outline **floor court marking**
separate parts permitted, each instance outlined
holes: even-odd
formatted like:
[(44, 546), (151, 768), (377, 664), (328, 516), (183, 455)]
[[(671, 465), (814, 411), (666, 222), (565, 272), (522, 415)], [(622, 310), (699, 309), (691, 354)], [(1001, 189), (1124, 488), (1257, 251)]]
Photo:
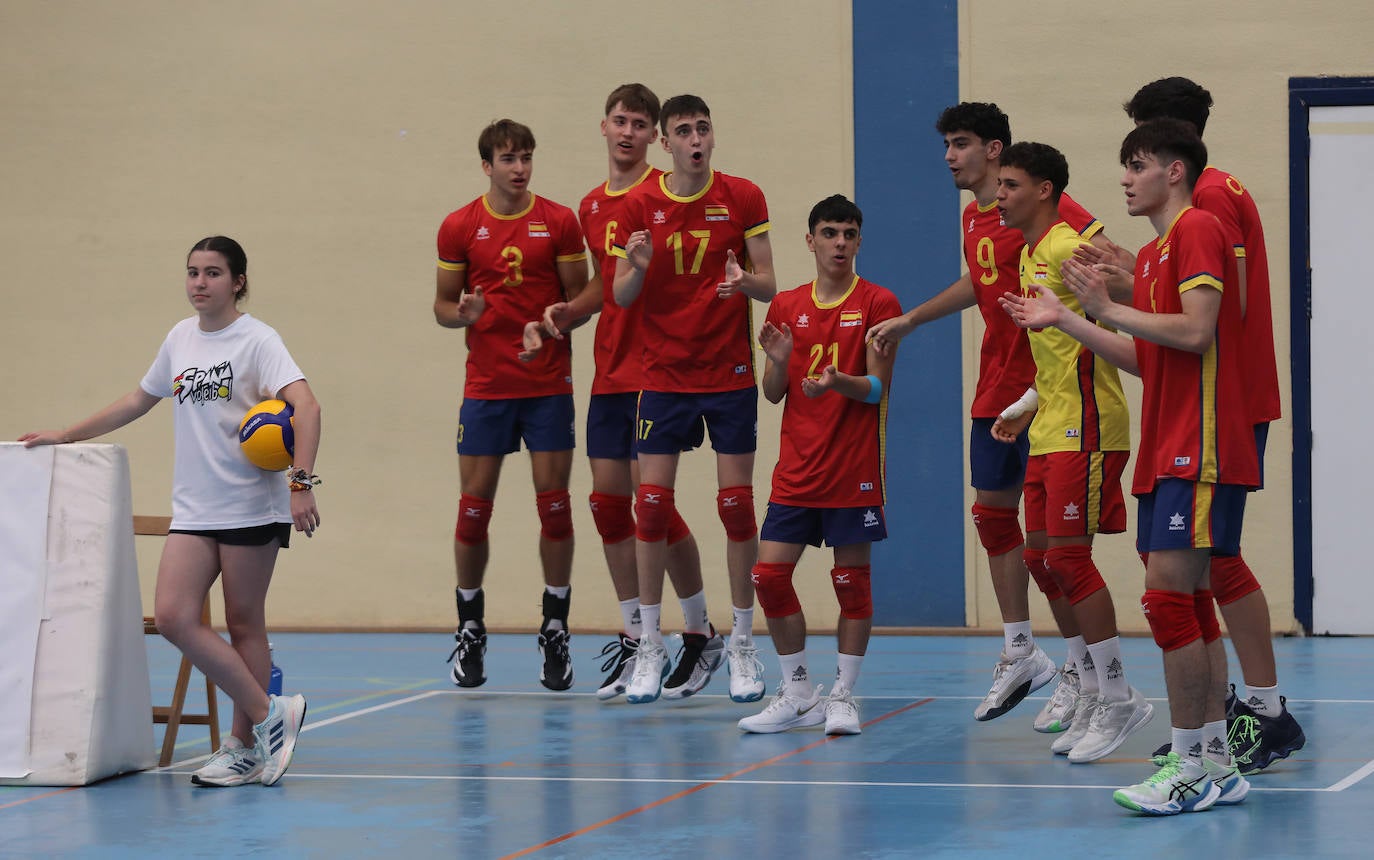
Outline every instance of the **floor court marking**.
[[(602, 828), (706, 789), (732, 780), (739, 776), (767, 767), (779, 761), (819, 747), (838, 739), (833, 736), (827, 736), (819, 740), (735, 771), (713, 780), (702, 782), (676, 793), (579, 829), (505, 856), (500, 860), (512, 860), (570, 840), (576, 837)], [(921, 699), (862, 724), (867, 727), (902, 713), (927, 704), (934, 699)]]
[(30, 797), (4, 804), (0, 804), (0, 810), (2, 810), (26, 804), (35, 801), (52, 797), (76, 790), (86, 786), (69, 786), (57, 790)]

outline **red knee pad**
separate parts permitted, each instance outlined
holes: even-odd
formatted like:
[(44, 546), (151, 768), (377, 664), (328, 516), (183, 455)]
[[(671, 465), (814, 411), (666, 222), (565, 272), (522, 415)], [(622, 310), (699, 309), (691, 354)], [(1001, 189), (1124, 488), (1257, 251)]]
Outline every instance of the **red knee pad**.
[(971, 510), (973, 520), (981, 543), (990, 557), (1003, 555), (1014, 550), (1025, 542), (1019, 520), (1018, 509), (993, 507), (974, 503)]
[(674, 507), (667, 531), (667, 543), (671, 546), (676, 544), (692, 536), (692, 534), (687, 524), (675, 507)]
[(616, 544), (635, 537), (635, 525), (632, 511), (633, 497), (599, 492), (592, 492), (589, 497), (589, 503), (595, 525), (604, 544)]
[(1146, 589), (1141, 601), (1142, 607), (1156, 642), (1163, 651), (1175, 650), (1200, 639), (1202, 634), (1194, 607), (1193, 595), (1180, 592)]
[(1238, 555), (1233, 557), (1212, 557), (1210, 569), (1210, 583), (1218, 604), (1224, 606), (1261, 589), (1261, 585), (1243, 558)]
[(641, 484), (636, 493), (636, 535), (639, 540), (650, 543), (665, 540), (675, 507), (674, 493), (673, 489), (649, 484)]
[(1046, 565), (1067, 595), (1071, 604), (1077, 604), (1106, 586), (1092, 558), (1092, 548), (1087, 545), (1068, 545), (1049, 548), (1046, 552)]
[(487, 540), (489, 523), (492, 515), (493, 500), (462, 494), (459, 503), (459, 510), (455, 530), (455, 539), (462, 544), (470, 546), (482, 543)]
[(1221, 638), (1221, 631), (1214, 607), (1214, 593), (1210, 590), (1198, 590), (1193, 593), (1194, 608), (1203, 640), (1207, 645)]
[(873, 614), (871, 587), (871, 565), (852, 567), (836, 567), (831, 570), (832, 583), (840, 606), (841, 616), (845, 618), (859, 620), (871, 618)]
[(801, 612), (801, 607), (792, 580), (795, 564), (767, 563), (758, 562), (752, 567), (751, 577), (759, 604), (767, 618), (779, 618), (788, 616)]
[(737, 486), (719, 490), (717, 499), (718, 513), (725, 528), (727, 539), (736, 542), (746, 541), (757, 535), (757, 529), (752, 486)]
[(1063, 595), (1058, 583), (1053, 575), (1045, 565), (1046, 550), (1026, 548), (1023, 553), (1023, 559), (1029, 571), (1037, 586), (1049, 601), (1060, 599)]
[(556, 541), (567, 540), (573, 536), (573, 524), (569, 491), (566, 488), (541, 492), (536, 494), (536, 506), (541, 525), (541, 537)]

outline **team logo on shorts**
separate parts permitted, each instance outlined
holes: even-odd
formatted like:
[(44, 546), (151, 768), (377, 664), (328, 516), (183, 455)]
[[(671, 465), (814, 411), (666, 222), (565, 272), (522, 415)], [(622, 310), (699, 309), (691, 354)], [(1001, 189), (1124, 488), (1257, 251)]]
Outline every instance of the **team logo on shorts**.
[(1064, 506), (1063, 517), (1063, 521), (1076, 521), (1080, 519), (1080, 510), (1076, 503), (1070, 502)]
[(1184, 516), (1180, 512), (1176, 512), (1170, 516), (1168, 531), (1186, 531), (1186, 521)]
[(864, 528), (876, 527), (879, 523), (879, 519), (873, 509), (867, 509), (864, 514), (863, 522)]

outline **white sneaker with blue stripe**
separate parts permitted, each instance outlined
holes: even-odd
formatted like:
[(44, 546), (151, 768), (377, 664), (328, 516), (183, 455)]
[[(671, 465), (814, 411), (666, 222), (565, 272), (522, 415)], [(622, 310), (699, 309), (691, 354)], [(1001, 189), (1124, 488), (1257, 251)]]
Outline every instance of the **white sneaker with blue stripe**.
[(256, 754), (263, 761), (262, 784), (268, 786), (275, 784), (290, 765), (299, 732), (304, 721), (307, 707), (305, 698), (299, 694), (292, 696), (269, 696), (269, 713), (266, 719), (252, 728), (256, 743)]
[(222, 787), (233, 787), (260, 781), (263, 769), (262, 761), (254, 749), (248, 748), (236, 736), (230, 735), (217, 752), (212, 755), (206, 764), (192, 774), (191, 780), (195, 785)]

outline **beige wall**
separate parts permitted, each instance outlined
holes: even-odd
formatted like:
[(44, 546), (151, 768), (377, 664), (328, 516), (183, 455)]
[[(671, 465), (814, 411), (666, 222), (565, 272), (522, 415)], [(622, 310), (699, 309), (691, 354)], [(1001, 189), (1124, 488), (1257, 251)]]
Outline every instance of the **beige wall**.
[[(184, 255), (193, 242), (214, 232), (235, 236), (249, 252), (252, 297), (246, 309), (280, 330), (323, 403), (325, 433), (318, 465), (323, 526), (313, 540), (298, 539), (279, 564), (269, 612), (273, 626), (446, 627), (453, 623), (451, 539), (458, 491), (454, 438), (462, 381), (463, 337), (432, 322), (434, 235), (443, 216), (487, 189), (474, 146), (481, 127), (505, 115), (531, 124), (539, 141), (533, 189), (569, 206), (605, 177), (605, 149), (597, 128), (606, 92), (623, 81), (642, 80), (664, 97), (689, 90), (708, 99), (717, 123), (716, 167), (757, 181), (769, 198), (780, 286), (792, 287), (815, 274), (802, 239), (810, 204), (834, 192), (852, 193), (852, 91), (849, 6), (827, 0), (674, 3), (534, 2), (517, 6), (431, 0), (386, 4), (348, 0), (219, 3), (140, 0), (118, 3), (9, 0), (0, 16), (0, 179), (6, 298), (0, 341), (4, 399), (0, 435), (70, 423), (136, 386), (169, 326), (190, 313), (182, 289)], [(532, 627), (538, 620), (537, 526), (525, 454), (510, 458), (497, 500), (487, 606), (493, 627)], [(574, 625), (582, 629), (619, 627), (619, 617), (585, 499), (591, 487), (580, 453), (572, 486), (578, 542)], [(730, 617), (711, 456), (685, 457), (679, 497), (701, 541), (713, 617)], [(159, 406), (149, 417), (108, 437), (131, 450), (136, 511), (168, 511), (171, 433), (168, 407)], [(756, 484), (765, 488), (776, 453), (777, 409), (763, 404)], [(589, 328), (577, 337), (578, 410), (582, 421), (591, 368)], [(157, 543), (140, 543), (145, 606), (149, 606)], [(810, 606), (832, 601), (827, 580), (809, 575), (801, 591)]]
[[(1214, 164), (1238, 175), (1253, 194), (1264, 220), (1273, 287), (1274, 320), (1285, 418), (1272, 427), (1266, 463), (1268, 491), (1252, 496), (1247, 509), (1244, 552), (1266, 589), (1276, 632), (1300, 629), (1293, 618), (1291, 454), (1292, 442), (1289, 358), (1288, 149), (1287, 85), (1289, 76), (1368, 75), (1371, 69), (1368, 37), (1374, 30), (1374, 7), (1364, 3), (1295, 4), (1275, 1), (1214, 3), (1162, 0), (1146, 7), (1111, 4), (1088, 5), (1052, 0), (1035, 4), (1035, 15), (1015, 0), (967, 0), (960, 4), (961, 97), (996, 102), (1010, 114), (1015, 139), (1049, 142), (1066, 153), (1071, 170), (1070, 193), (1103, 220), (1112, 239), (1133, 249), (1153, 238), (1149, 223), (1126, 215), (1120, 188), (1119, 145), (1132, 124), (1120, 107), (1143, 83), (1171, 75), (1189, 76), (1211, 90), (1215, 103), (1205, 136)], [(1098, 562), (1114, 592), (1122, 629), (1147, 629), (1137, 605), (1143, 582), (1130, 535), (1099, 538)], [(970, 572), (970, 613), (982, 625), (997, 624), (996, 604), (988, 584), (984, 558)], [(1051, 625), (1040, 600), (1037, 624)], [(1127, 382), (1136, 407), (1139, 385)]]

